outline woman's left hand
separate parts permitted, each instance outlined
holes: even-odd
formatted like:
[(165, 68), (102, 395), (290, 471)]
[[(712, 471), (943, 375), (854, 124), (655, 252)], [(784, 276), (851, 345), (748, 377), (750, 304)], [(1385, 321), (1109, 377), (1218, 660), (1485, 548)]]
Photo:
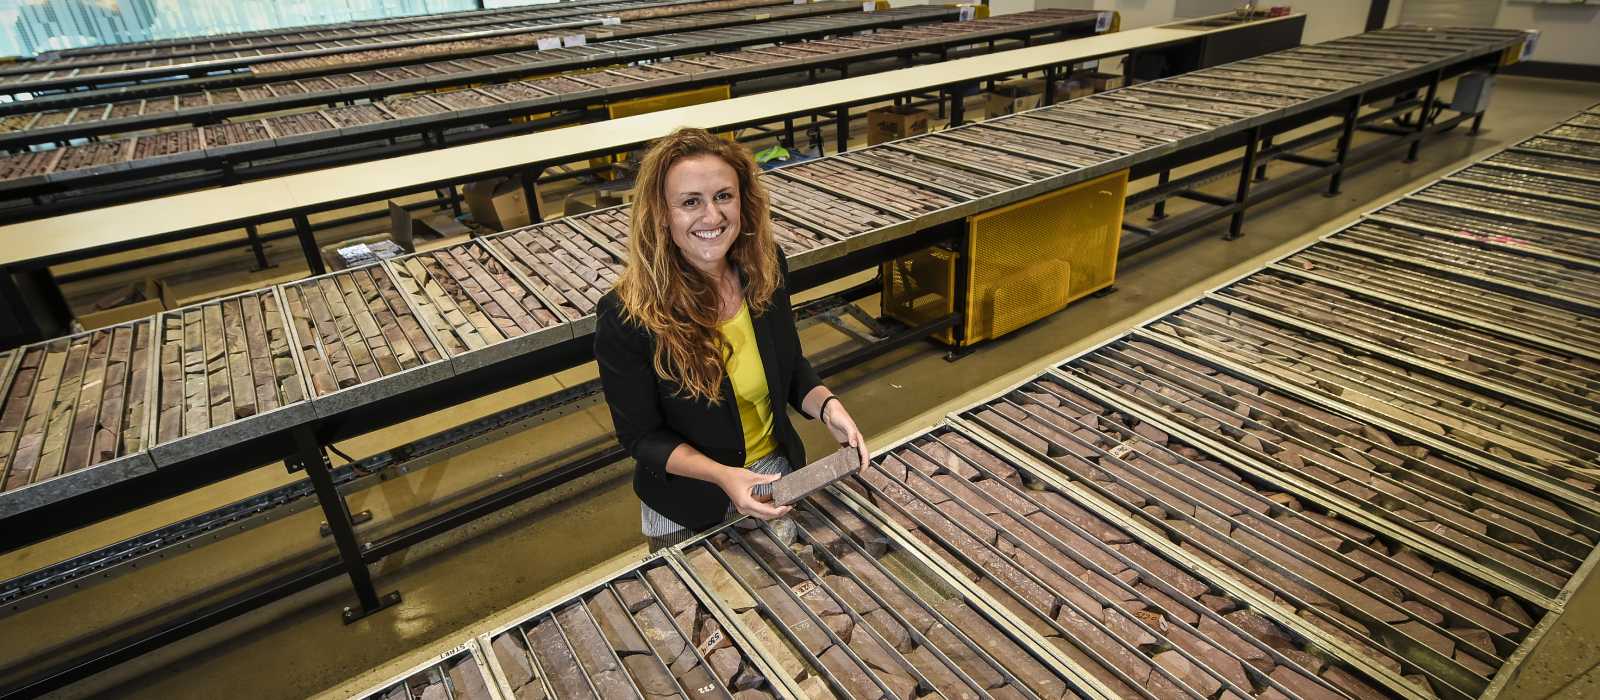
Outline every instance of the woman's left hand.
[(870, 456), (864, 439), (854, 421), (840, 400), (828, 401), (820, 419), (837, 441), (844, 445), (857, 448), (862, 466), (868, 464)]

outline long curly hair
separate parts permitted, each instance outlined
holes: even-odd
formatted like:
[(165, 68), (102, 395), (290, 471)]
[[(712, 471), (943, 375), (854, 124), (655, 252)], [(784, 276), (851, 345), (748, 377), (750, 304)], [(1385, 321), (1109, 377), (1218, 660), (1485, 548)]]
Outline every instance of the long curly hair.
[(744, 299), (753, 317), (766, 311), (780, 282), (779, 263), (769, 215), (769, 196), (759, 180), (759, 169), (748, 149), (698, 128), (682, 128), (655, 142), (643, 158), (636, 180), (627, 266), (616, 286), (625, 318), (647, 329), (656, 339), (652, 364), (657, 375), (678, 385), (677, 396), (720, 404), (725, 359), (732, 350), (718, 330), (720, 302), (716, 281), (690, 264), (671, 238), (666, 190), (667, 170), (684, 158), (712, 154), (729, 164), (736, 173), (740, 206), (739, 233), (727, 256), (745, 278)]

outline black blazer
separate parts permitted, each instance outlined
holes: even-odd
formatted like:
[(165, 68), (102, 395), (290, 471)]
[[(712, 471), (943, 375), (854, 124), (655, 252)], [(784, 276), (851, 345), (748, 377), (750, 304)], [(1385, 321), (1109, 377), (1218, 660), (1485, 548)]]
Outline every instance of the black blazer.
[[(738, 467), (746, 463), (742, 427), (730, 379), (723, 377), (720, 405), (674, 396), (678, 384), (657, 376), (653, 368), (654, 338), (647, 329), (623, 319), (621, 301), (613, 289), (598, 304), (594, 348), (602, 384), (620, 444), (636, 462), (634, 488), (640, 499), (655, 511), (688, 528), (698, 530), (720, 523), (729, 507), (729, 499), (717, 485), (696, 479), (672, 475), (665, 470), (668, 457), (678, 445), (687, 442), (714, 461)], [(802, 398), (822, 382), (801, 351), (787, 284), (787, 262), (779, 252), (782, 281), (765, 313), (752, 316), (752, 325), (764, 367), (772, 406), (774, 438), (794, 469), (805, 465), (804, 449), (785, 408), (785, 403), (800, 410)]]

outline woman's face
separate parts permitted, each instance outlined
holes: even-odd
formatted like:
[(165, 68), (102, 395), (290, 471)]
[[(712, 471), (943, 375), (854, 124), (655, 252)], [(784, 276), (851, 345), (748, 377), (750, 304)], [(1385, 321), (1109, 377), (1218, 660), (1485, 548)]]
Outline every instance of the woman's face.
[(714, 271), (719, 269), (740, 232), (740, 194), (736, 170), (720, 157), (708, 153), (680, 159), (668, 169), (665, 180), (665, 190), (671, 239), (690, 263), (703, 270)]

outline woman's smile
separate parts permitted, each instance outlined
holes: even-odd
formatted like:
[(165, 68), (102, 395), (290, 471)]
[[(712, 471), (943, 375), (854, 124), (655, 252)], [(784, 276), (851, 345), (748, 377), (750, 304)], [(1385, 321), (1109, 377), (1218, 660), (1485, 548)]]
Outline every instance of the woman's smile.
[(720, 274), (727, 255), (739, 234), (740, 203), (738, 176), (734, 169), (722, 158), (707, 154), (683, 158), (668, 169), (665, 185), (671, 238), (689, 263), (714, 277)]

